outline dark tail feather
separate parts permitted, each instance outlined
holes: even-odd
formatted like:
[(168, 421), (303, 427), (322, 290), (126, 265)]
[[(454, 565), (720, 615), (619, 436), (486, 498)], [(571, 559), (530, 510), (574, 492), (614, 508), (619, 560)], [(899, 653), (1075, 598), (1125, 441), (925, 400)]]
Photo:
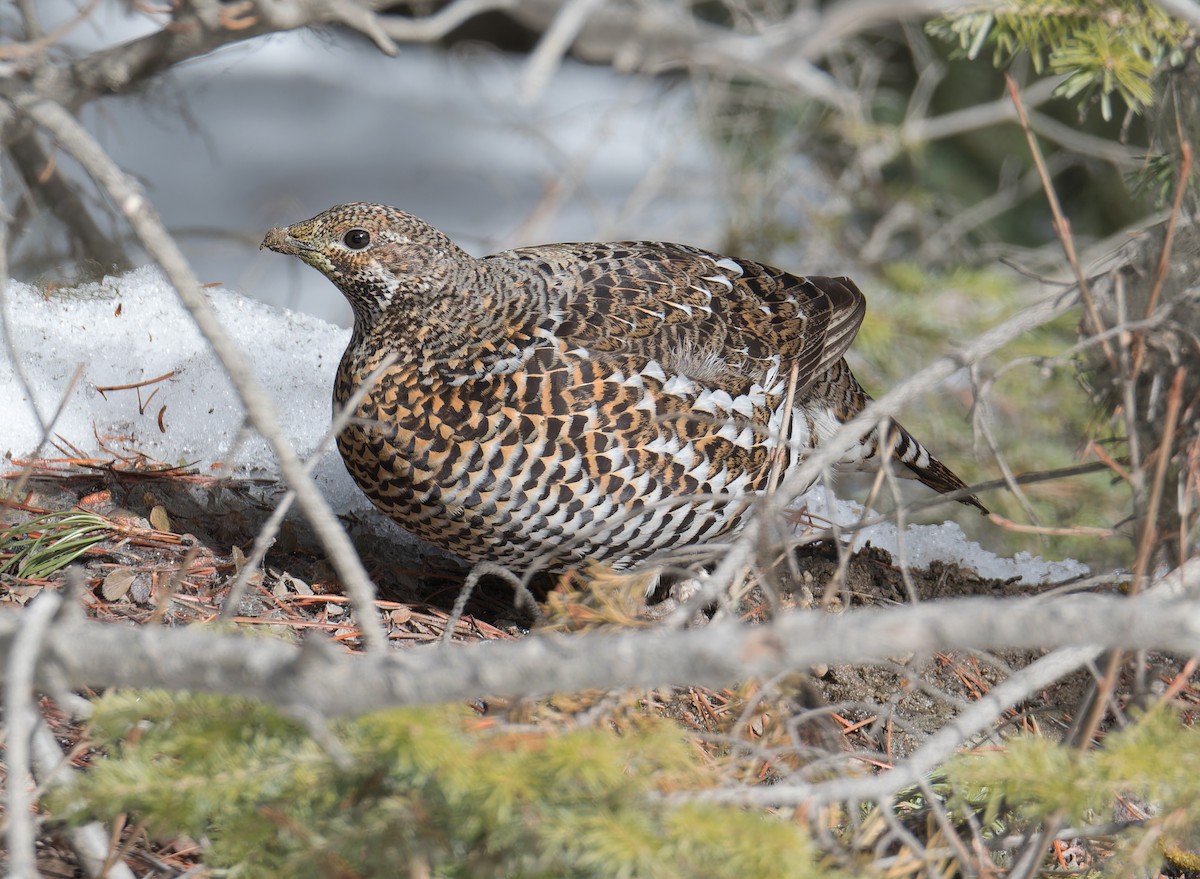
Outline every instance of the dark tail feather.
[[(943, 494), (967, 489), (968, 487), (961, 479), (926, 449), (906, 430), (896, 422), (890, 422), (888, 435), (894, 459), (906, 466), (918, 480), (927, 486)], [(973, 495), (957, 499), (962, 503), (976, 508), (985, 516), (991, 512)]]

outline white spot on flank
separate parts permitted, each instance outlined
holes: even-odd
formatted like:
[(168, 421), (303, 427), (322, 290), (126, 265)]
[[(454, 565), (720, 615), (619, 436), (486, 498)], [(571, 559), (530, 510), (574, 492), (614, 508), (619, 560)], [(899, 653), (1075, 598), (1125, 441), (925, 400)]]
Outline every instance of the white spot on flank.
[(744, 395), (740, 395), (732, 401), (731, 410), (736, 413), (750, 418), (753, 414), (753, 404), (749, 396)]
[(656, 379), (661, 382), (666, 382), (666, 376), (662, 367), (657, 361), (652, 359), (645, 365), (641, 371), (643, 375)]
[(663, 392), (677, 396), (688, 396), (695, 393), (695, 385), (689, 378), (679, 375), (674, 375), (663, 385)]
[(733, 259), (725, 257), (715, 261), (716, 266), (725, 270), (736, 276), (741, 276), (744, 272), (743, 267)]
[(580, 359), (586, 360), (590, 359), (590, 352), (586, 349), (581, 347), (577, 347), (566, 352), (569, 356), (573, 356)]
[(714, 394), (709, 390), (705, 388), (695, 400), (692, 405), (693, 410), (712, 414), (716, 414), (716, 407), (712, 398)]
[(644, 446), (645, 451), (657, 454), (669, 454), (673, 456), (680, 452), (680, 446), (677, 438), (667, 435), (659, 434), (656, 438)]
[(706, 276), (701, 279), (703, 280), (724, 285), (728, 290), (732, 290), (733, 285), (731, 280), (727, 277), (723, 275), (714, 275), (712, 276)]
[(682, 311), (690, 317), (693, 313), (693, 309), (689, 304), (683, 303), (678, 303), (671, 301), (666, 301), (666, 304)]
[(729, 494), (738, 494), (744, 489), (750, 478), (750, 474), (744, 471), (726, 485), (724, 491)]
[(711, 393), (713, 404), (720, 409), (728, 412), (733, 410), (733, 400), (729, 393), (721, 388)]

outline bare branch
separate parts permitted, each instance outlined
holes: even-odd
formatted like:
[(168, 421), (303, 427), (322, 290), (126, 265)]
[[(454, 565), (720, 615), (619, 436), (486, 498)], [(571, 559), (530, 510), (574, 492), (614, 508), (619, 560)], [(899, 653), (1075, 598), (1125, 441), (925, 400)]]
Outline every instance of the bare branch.
[[(443, 703), (492, 694), (535, 695), (592, 688), (651, 687), (684, 684), (720, 687), (749, 677), (767, 676), (822, 664), (874, 662), (893, 656), (947, 649), (985, 649), (1082, 646), (1162, 649), (1188, 655), (1200, 653), (1200, 559), (1164, 579), (1155, 593), (1131, 599), (1090, 594), (1000, 601), (988, 598), (933, 602), (899, 608), (854, 610), (836, 616), (814, 611), (791, 613), (764, 627), (724, 621), (698, 630), (632, 632), (614, 635), (548, 636), (473, 645), (441, 645), (357, 656), (344, 653), (314, 637), (299, 649), (281, 642), (214, 633), (203, 629), (128, 628), (92, 622), (79, 617), (63, 620), (48, 633), (42, 655), (57, 679), (72, 687), (134, 686), (221, 693), (261, 699), (281, 707), (299, 704), (326, 716), (355, 715), (392, 706)], [(25, 612), (1, 612), (0, 617), (0, 674), (7, 674), (11, 644), (26, 620)]]
[(487, 11), (512, 8), (518, 0), (457, 0), (442, 7), (435, 13), (426, 17), (409, 19), (389, 15), (380, 19), (382, 28), (393, 39), (406, 42), (424, 43), (437, 41), (475, 16)]
[(30, 131), (14, 139), (8, 146), (8, 150), (32, 197), (44, 204), (68, 229), (77, 242), (83, 256), (104, 266), (105, 270), (125, 270), (132, 267), (120, 243), (109, 238), (95, 221), (83, 200)]
[(6, 754), (6, 834), (9, 855), (8, 866), (10, 876), (30, 879), (37, 876), (35, 849), (36, 836), (33, 818), (31, 755), (32, 738), (39, 719), (33, 695), (35, 672), (53, 617), (62, 605), (62, 596), (58, 593), (46, 593), (44, 601), (40, 599), (24, 613), (22, 625), (7, 646), (8, 655), (5, 661), (4, 714), (7, 727)]
[(384, 53), (394, 55), (398, 50), (374, 10), (383, 0), (257, 0), (246, 13), (234, 20), (223, 4), (193, 4), (176, 14), (168, 25), (157, 32), (111, 48), (92, 53), (70, 65), (49, 70), (39, 86), (40, 94), (73, 108), (99, 95), (123, 93), (150, 77), (183, 62), (212, 52), (220, 48), (267, 34), (324, 24), (341, 24), (368, 35)]
[(565, 0), (550, 26), (543, 35), (536, 48), (527, 61), (520, 88), (521, 99), (527, 103), (532, 103), (540, 96), (559, 67), (563, 58), (590, 15), (602, 4), (605, 0)]
[(42, 35), (36, 35), (37, 28), (36, 21), (32, 8), (23, 9), (24, 17), (27, 24), (28, 42), (11, 44), (0, 48), (0, 59), (5, 60), (24, 58), (40, 53), (62, 39), (72, 30), (86, 19), (98, 5), (99, 0), (89, 0), (74, 16), (50, 32)]

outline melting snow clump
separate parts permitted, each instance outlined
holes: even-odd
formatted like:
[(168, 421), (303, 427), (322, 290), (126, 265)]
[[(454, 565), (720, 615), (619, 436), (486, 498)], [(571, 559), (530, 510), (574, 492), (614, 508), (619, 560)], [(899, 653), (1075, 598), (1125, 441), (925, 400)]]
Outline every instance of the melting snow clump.
[[(144, 267), (120, 276), (46, 294), (31, 285), (9, 282), (2, 316), (27, 388), (14, 371), (13, 354), (0, 349), (0, 386), (8, 403), (0, 436), (0, 452), (23, 458), (39, 450), (43, 423), (49, 421), (67, 393), (77, 368), (83, 370), (50, 434), (90, 454), (105, 458), (100, 444), (117, 451), (135, 449), (167, 464), (195, 464), (205, 473), (221, 461), (238, 473), (272, 476), (278, 473), (272, 449), (256, 432), (242, 430), (246, 414), (221, 364), (157, 267)], [(310, 316), (268, 306), (235, 292), (213, 288), (206, 292), (219, 318), (274, 401), (285, 433), (303, 459), (313, 452), (330, 425), (333, 376), (350, 332)], [(366, 510), (371, 506), (349, 479), (335, 449), (329, 448), (313, 475), (337, 511)], [(170, 376), (139, 388), (111, 389), (156, 379)], [(44, 446), (42, 456), (58, 457), (52, 446)]]
[[(891, 553), (896, 562), (910, 568), (924, 568), (934, 561), (949, 562), (977, 572), (981, 577), (1005, 580), (1016, 578), (1031, 584), (1060, 582), (1086, 576), (1091, 572), (1086, 565), (1074, 560), (1050, 561), (1023, 551), (1010, 558), (1000, 557), (968, 539), (960, 526), (954, 522), (930, 525), (909, 525), (901, 535), (895, 523), (883, 522), (854, 532), (851, 538), (853, 549), (860, 549), (868, 543)], [(844, 526), (854, 525), (865, 517), (862, 504), (832, 498), (823, 488), (813, 488), (790, 505), (795, 509), (806, 508), (810, 515)], [(874, 511), (867, 511), (867, 517), (875, 517)]]

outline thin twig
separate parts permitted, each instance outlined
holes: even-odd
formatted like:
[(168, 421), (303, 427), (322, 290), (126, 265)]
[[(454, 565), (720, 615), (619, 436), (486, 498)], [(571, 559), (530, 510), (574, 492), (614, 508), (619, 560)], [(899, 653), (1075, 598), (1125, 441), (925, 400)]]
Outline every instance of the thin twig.
[[(1180, 143), (1182, 154), (1179, 183), (1166, 226), (1163, 243), (1161, 248), (1143, 318), (1148, 319), (1153, 315), (1170, 268), (1170, 258), (1185, 193), (1189, 190), (1193, 153), (1191, 145), (1186, 139)], [(1144, 354), (1144, 341), (1139, 335), (1134, 343), (1133, 371), (1135, 375), (1139, 372)]]
[[(1104, 328), (1085, 274), (1079, 261), (1069, 223), (1063, 211), (1046, 167), (1045, 162), (1023, 105), (1018, 84), (1010, 74), (1006, 74), (1007, 87), (1018, 114), (1019, 121), (1041, 179), (1048, 204), (1051, 210), (1053, 225), (1071, 269), (1074, 273), (1082, 301), (1093, 333), (1101, 333)], [(1102, 345), (1107, 360), (1115, 369), (1116, 361), (1111, 347), (1106, 339)]]
[(590, 16), (606, 0), (565, 0), (558, 10), (550, 27), (545, 30), (535, 49), (527, 59), (519, 88), (520, 99), (530, 105), (539, 98), (554, 75), (574, 40)]

